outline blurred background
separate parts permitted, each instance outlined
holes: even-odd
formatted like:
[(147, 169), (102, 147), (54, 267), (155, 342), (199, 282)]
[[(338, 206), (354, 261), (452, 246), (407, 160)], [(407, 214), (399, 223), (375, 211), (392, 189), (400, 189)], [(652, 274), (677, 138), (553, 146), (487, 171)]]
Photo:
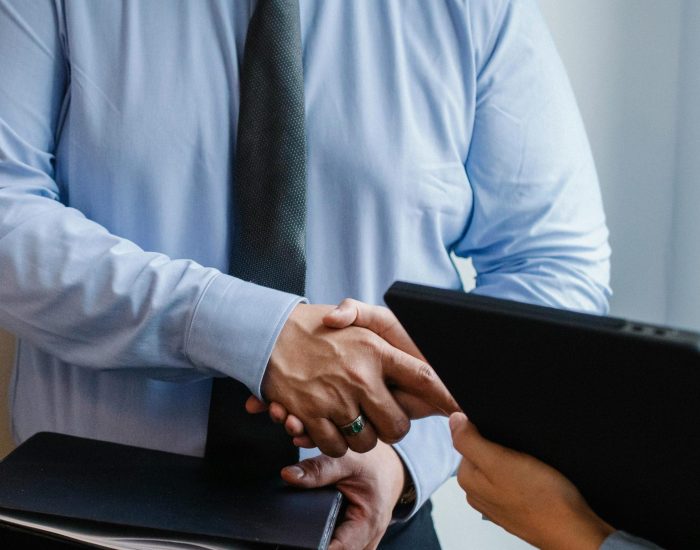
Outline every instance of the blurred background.
[[(590, 138), (599, 173), (613, 249), (612, 272), (612, 314), (652, 322), (675, 325), (700, 330), (700, 219), (700, 180), (700, 0), (538, 0), (569, 73)], [(463, 494), (452, 479), (435, 495), (435, 519), (444, 550), (529, 548), (524, 544), (466, 507)], [(0, 332), (0, 457), (12, 448), (6, 404), (14, 344), (10, 336)], [(460, 264), (467, 288), (474, 277), (468, 263)]]

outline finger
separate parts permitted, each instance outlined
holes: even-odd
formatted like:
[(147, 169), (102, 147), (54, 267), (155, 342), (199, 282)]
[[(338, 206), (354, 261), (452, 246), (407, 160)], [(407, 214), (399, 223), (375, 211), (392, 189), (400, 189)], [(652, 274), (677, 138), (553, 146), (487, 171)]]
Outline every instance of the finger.
[(276, 402), (271, 402), (269, 408), (269, 415), (272, 421), (276, 423), (280, 424), (284, 424), (289, 415), (286, 408), (282, 405)]
[(374, 332), (393, 346), (421, 360), (426, 360), (391, 310), (387, 308), (368, 304), (348, 298), (324, 317), (324, 324), (332, 328), (342, 328), (352, 325), (368, 329)]
[(393, 383), (400, 389), (422, 399), (428, 404), (433, 406), (435, 413), (447, 415), (461, 410), (455, 400), (430, 365), (418, 359), (387, 344), (381, 347), (383, 371), (387, 381)]
[(393, 444), (403, 439), (410, 429), (410, 420), (403, 410), (394, 399), (391, 393), (383, 384), (379, 383), (377, 387), (372, 392), (362, 396), (360, 405), (368, 422), (371, 422), (379, 439), (386, 443)]
[(473, 425), (470, 426), (467, 416), (463, 413), (453, 413), (449, 418), (449, 425), (453, 442), (453, 447), (462, 455), (471, 459), (472, 451), (470, 444), (471, 438), (473, 432)]
[(318, 446), (313, 442), (309, 436), (302, 436), (294, 437), (292, 441), (295, 446), (303, 448), (312, 449)]
[(246, 401), (245, 406), (246, 411), (251, 414), (256, 414), (264, 412), (268, 409), (268, 405), (260, 400), (255, 396), (251, 395)]
[(373, 426), (369, 420), (366, 419), (364, 428), (360, 433), (350, 436), (346, 436), (346, 441), (350, 449), (358, 453), (365, 453), (370, 451), (376, 447), (378, 440), (378, 436)]
[(308, 488), (315, 488), (333, 484), (352, 475), (353, 471), (350, 461), (340, 458), (332, 458), (328, 456), (319, 455), (319, 456), (304, 460), (294, 465), (283, 468), (281, 472), (282, 479), (286, 482), (297, 487)]
[(344, 421), (333, 417), (332, 420), (343, 434), (347, 443), (349, 448), (358, 453), (365, 453), (373, 449), (377, 443), (377, 434), (372, 424), (367, 417), (363, 415), (365, 421), (364, 426), (360, 432), (350, 435), (344, 433), (342, 427), (353, 423), (357, 416), (349, 421)]
[(323, 453), (331, 457), (341, 457), (347, 452), (348, 446), (344, 437), (335, 425), (329, 419), (320, 418), (304, 422), (309, 436)]
[(430, 416), (435, 415), (434, 407), (430, 404), (426, 403), (423, 399), (401, 390), (396, 389), (391, 391), (394, 399), (407, 416), (412, 419), (418, 419)]
[(339, 305), (324, 316), (323, 321), (324, 325), (330, 328), (345, 328), (354, 324), (358, 315), (357, 301), (350, 299), (344, 299)]
[(305, 430), (303, 422), (299, 418), (294, 415), (289, 414), (284, 423), (285, 429), (288, 434), (293, 437), (300, 437), (305, 434)]
[(450, 416), (450, 428), (452, 433), (453, 443), (456, 450), (471, 462), (488, 477), (503, 456), (505, 448), (482, 437), (474, 424), (468, 420), (466, 416), (462, 413), (456, 413)]
[(374, 548), (379, 541), (374, 539), (378, 538), (373, 532), (374, 530), (370, 522), (370, 518), (364, 518), (362, 519), (347, 519), (337, 526), (333, 535), (329, 550), (361, 550), (365, 548)]

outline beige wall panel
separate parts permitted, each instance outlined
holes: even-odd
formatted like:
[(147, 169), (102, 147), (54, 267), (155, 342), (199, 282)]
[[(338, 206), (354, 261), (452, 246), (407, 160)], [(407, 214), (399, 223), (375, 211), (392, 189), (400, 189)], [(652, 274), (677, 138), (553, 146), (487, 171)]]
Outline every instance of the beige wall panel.
[(10, 430), (10, 424), (8, 400), (8, 388), (12, 370), (14, 353), (14, 338), (9, 334), (0, 330), (0, 457), (4, 457), (14, 446)]

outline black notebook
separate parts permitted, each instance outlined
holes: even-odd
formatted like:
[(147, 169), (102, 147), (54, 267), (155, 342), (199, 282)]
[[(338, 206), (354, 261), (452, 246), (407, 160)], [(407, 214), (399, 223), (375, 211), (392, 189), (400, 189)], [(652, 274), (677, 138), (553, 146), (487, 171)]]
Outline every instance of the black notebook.
[(576, 313), (398, 282), (386, 293), (385, 300), (484, 437), (532, 455), (557, 468), (575, 483), (594, 511), (614, 526), (669, 548), (700, 548), (700, 335), (691, 332), (633, 322), (627, 320)]
[(304, 491), (286, 487), (279, 478), (252, 482), (223, 474), (203, 459), (52, 433), (40, 433), (27, 440), (0, 463), (0, 521), (13, 531), (33, 532), (51, 538), (78, 541), (85, 546), (130, 549), (207, 549), (292, 548), (325, 549), (329, 544), (341, 502), (340, 492), (332, 488)]

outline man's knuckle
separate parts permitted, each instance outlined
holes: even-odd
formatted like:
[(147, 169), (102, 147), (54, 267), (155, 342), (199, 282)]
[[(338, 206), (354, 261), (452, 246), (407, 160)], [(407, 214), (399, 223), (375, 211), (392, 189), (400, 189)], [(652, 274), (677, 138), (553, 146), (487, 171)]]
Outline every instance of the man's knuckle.
[(418, 381), (421, 385), (426, 386), (432, 384), (435, 378), (435, 372), (431, 366), (425, 363), (421, 363), (417, 370), (417, 377)]
[(321, 344), (323, 347), (320, 356), (326, 360), (330, 364), (336, 364), (343, 361), (345, 356), (347, 355), (347, 351), (345, 343), (334, 337), (330, 337), (328, 338), (324, 338), (320, 340)]
[(410, 430), (410, 420), (405, 416), (400, 416), (395, 420), (395, 424), (394, 428), (396, 433), (399, 438), (403, 438)]
[(354, 335), (357, 345), (362, 349), (364, 353), (374, 356), (381, 356), (383, 349), (384, 341), (372, 331), (368, 329), (360, 327), (356, 327), (356, 331)]
[(346, 441), (339, 436), (337, 437), (329, 437), (325, 438), (322, 445), (319, 445), (319, 447), (324, 454), (333, 458), (339, 458), (345, 455), (348, 447)]
[(388, 443), (396, 443), (403, 439), (410, 429), (410, 420), (406, 417), (397, 417), (392, 419), (383, 439)]
[(350, 384), (354, 387), (359, 388), (366, 392), (366, 390), (370, 388), (371, 384), (371, 374), (365, 364), (360, 363), (347, 364), (346, 371)]
[(365, 453), (370, 451), (376, 446), (377, 442), (376, 438), (371, 438), (358, 440), (353, 443), (352, 447), (355, 452), (361, 453)]
[(307, 468), (307, 474), (311, 474), (315, 478), (320, 478), (323, 473), (323, 466), (319, 460), (312, 460), (307, 463), (308, 467)]
[(347, 452), (347, 448), (339, 445), (335, 445), (328, 449), (328, 451), (324, 453), (332, 458), (342, 458)]

